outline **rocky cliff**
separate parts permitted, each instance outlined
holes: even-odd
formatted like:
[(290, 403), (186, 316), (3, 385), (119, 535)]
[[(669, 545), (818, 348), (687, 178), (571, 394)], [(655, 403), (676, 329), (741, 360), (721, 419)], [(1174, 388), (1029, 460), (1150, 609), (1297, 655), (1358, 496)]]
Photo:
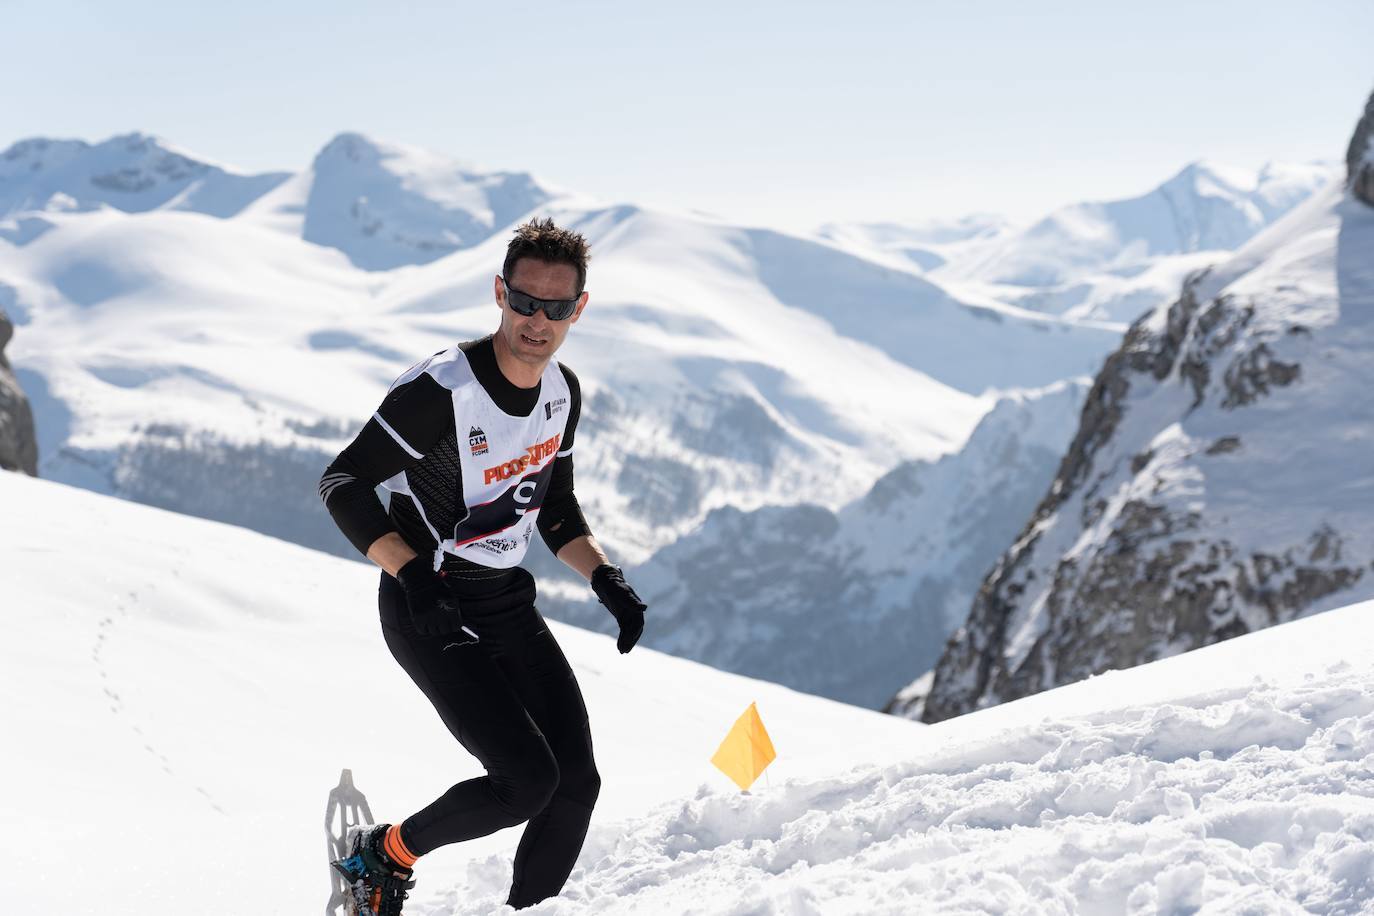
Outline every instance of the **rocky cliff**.
[(3, 351), (13, 335), (13, 326), (4, 311), (0, 309), (0, 469), (21, 471), (37, 477), (37, 451), (33, 419), (29, 403), (11, 370)]
[(1247, 244), (1225, 263), (1190, 277), (1177, 301), (1137, 320), (1094, 382), (1072, 444), (1049, 491), (1020, 535), (984, 580), (965, 624), (952, 636), (932, 674), (896, 694), (887, 710), (933, 722), (1117, 668), (1132, 666), (1374, 595), (1374, 534), (1367, 520), (1374, 498), (1370, 459), (1374, 419), (1374, 212), (1337, 182)]
[(1358, 122), (1348, 149), (1346, 158), (1348, 177), (1348, 184), (1354, 196), (1374, 207), (1374, 93), (1372, 93), (1362, 116)]

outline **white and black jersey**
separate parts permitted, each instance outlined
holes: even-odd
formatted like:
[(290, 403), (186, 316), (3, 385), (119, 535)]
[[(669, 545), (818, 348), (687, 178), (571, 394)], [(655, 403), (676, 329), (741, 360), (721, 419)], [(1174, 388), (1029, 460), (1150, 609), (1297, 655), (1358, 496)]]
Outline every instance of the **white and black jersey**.
[[(499, 371), (491, 335), (434, 353), (399, 376), (378, 409), (355, 438), (326, 469), (320, 481), (320, 495), (339, 528), (361, 554), (380, 536), (396, 530), (417, 553), (434, 555), (436, 568), (455, 570), (482, 567), (509, 568), (520, 563), (535, 528), (553, 552), (588, 530), (573, 491), (572, 449), (581, 400), (579, 381), (569, 368), (551, 360), (538, 385), (528, 389), (516, 387)], [(391, 493), (390, 510), (384, 510), (374, 490), (379, 484)]]

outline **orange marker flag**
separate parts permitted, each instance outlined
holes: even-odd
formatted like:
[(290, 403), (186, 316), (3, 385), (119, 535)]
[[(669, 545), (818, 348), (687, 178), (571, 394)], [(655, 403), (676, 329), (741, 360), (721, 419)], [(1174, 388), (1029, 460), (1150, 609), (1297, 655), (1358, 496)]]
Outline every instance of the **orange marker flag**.
[(743, 790), (747, 790), (776, 756), (771, 740), (763, 725), (755, 704), (752, 702), (734, 724), (711, 759), (713, 764), (736, 783)]

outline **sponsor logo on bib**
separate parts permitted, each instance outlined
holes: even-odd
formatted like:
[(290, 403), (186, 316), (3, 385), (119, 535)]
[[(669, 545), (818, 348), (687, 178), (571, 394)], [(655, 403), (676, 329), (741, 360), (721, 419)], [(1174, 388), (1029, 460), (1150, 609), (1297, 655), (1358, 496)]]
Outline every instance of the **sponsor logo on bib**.
[(512, 538), (498, 537), (490, 537), (485, 539), (474, 542), (474, 546), (499, 555), (516, 549), (519, 545), (518, 541)]
[(488, 453), (488, 445), (486, 435), (480, 427), (470, 427), (469, 442), (472, 456), (478, 456)]
[(565, 408), (567, 401), (567, 397), (561, 397), (544, 403), (546, 419), (551, 419), (553, 415), (561, 411)]
[(496, 481), (505, 480), (523, 473), (526, 469), (539, 466), (546, 460), (556, 455), (561, 434), (556, 434), (549, 439), (535, 445), (526, 447), (526, 453), (515, 459), (484, 469), (484, 484), (490, 484)]

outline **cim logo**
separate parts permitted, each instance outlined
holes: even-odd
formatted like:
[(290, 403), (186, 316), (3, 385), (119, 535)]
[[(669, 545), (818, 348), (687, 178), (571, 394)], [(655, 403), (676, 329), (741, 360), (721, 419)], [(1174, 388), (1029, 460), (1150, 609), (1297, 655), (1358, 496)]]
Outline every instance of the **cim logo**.
[(556, 455), (561, 434), (556, 434), (547, 440), (526, 448), (526, 454), (514, 459), (484, 470), (484, 484), (490, 484), (497, 481), (505, 480), (523, 473), (527, 468), (540, 466), (547, 459)]

